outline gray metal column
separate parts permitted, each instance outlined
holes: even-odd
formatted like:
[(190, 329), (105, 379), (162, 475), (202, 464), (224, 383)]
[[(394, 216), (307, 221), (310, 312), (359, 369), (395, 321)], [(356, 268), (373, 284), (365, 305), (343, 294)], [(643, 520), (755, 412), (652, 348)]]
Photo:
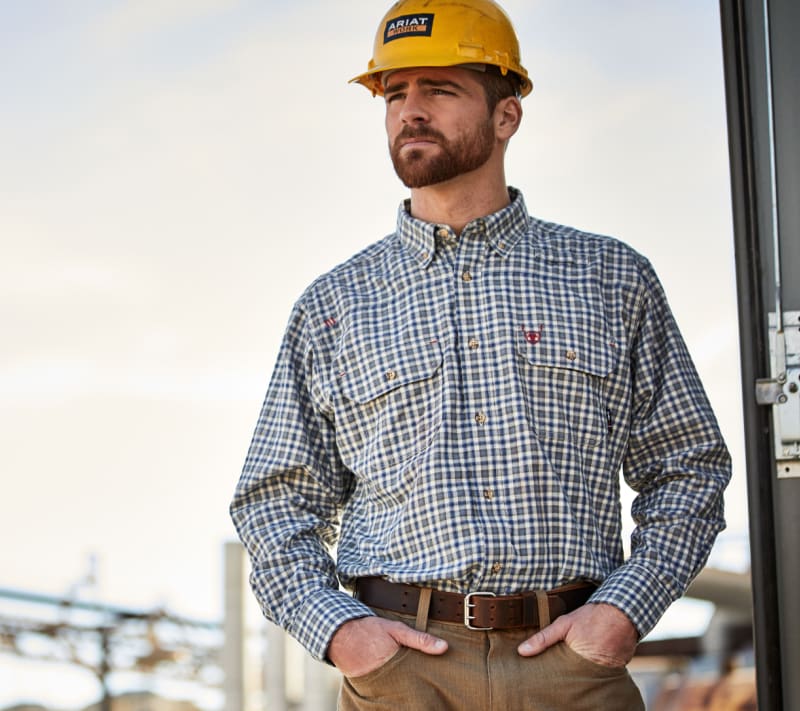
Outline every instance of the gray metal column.
[(288, 707), (286, 696), (286, 632), (271, 622), (267, 622), (265, 626), (265, 657), (263, 666), (265, 707), (266, 711), (287, 711)]
[(800, 709), (800, 641), (796, 632), (800, 627), (800, 564), (800, 433), (800, 383), (795, 382), (800, 357), (792, 343), (800, 338), (796, 316), (800, 305), (800, 213), (800, 81), (797, 69), (800, 64), (800, 4), (795, 0), (720, 0), (727, 100), (739, 307), (754, 606), (755, 636), (759, 709)]
[(305, 670), (304, 697), (301, 711), (335, 711), (337, 704), (338, 689), (341, 678), (338, 672), (306, 655), (305, 660)]
[(224, 678), (225, 711), (244, 711), (245, 698), (244, 663), (244, 554), (242, 546), (237, 542), (226, 542), (224, 548), (224, 621), (223, 625), (224, 635), (222, 662)]

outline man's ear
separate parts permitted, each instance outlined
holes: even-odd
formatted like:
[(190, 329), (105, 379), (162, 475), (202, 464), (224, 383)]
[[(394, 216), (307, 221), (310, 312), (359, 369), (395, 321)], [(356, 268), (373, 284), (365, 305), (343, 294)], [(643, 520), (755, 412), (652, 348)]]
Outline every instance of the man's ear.
[(510, 96), (500, 100), (495, 108), (494, 115), (495, 130), (497, 138), (502, 141), (506, 141), (512, 137), (518, 130), (521, 122), (523, 112), (520, 100), (515, 96)]

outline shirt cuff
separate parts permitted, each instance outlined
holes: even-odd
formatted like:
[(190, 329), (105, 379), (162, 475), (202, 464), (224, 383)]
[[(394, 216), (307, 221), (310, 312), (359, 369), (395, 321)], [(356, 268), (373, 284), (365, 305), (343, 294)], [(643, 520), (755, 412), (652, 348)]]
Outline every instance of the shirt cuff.
[(308, 597), (300, 607), (291, 625), (286, 628), (308, 651), (316, 660), (330, 663), (326, 657), (327, 649), (334, 634), (346, 621), (375, 615), (371, 609), (345, 592), (330, 588), (325, 588), (314, 592), (313, 596)]
[(637, 629), (641, 638), (651, 631), (664, 613), (676, 598), (660, 579), (639, 565), (628, 563), (618, 568), (607, 578), (589, 599), (587, 603), (603, 603), (613, 605), (627, 615)]

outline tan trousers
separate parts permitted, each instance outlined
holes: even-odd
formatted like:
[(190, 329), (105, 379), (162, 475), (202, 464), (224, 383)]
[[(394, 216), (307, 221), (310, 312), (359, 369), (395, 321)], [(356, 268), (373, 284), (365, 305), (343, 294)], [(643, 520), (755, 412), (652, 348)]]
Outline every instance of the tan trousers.
[[(525, 658), (517, 654), (517, 646), (534, 633), (536, 629), (526, 629), (482, 632), (467, 629), (463, 625), (425, 620), (427, 631), (448, 641), (449, 649), (443, 656), (432, 656), (404, 647), (382, 667), (363, 676), (343, 680), (339, 700), (339, 711), (644, 711), (644, 705), (638, 689), (625, 668), (611, 668), (596, 664), (581, 657), (564, 644), (559, 644), (535, 657)], [(415, 626), (413, 617), (375, 609), (380, 616)]]

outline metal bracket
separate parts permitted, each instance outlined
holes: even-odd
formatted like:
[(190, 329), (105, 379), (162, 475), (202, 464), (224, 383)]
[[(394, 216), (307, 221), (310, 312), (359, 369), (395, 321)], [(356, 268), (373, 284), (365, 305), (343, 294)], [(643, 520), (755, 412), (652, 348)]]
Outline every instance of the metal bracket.
[(758, 379), (756, 382), (756, 388), (755, 390), (756, 400), (759, 405), (767, 405), (782, 404), (786, 402), (788, 398), (783, 392), (783, 385), (776, 380), (772, 379)]
[(769, 335), (771, 370), (771, 378), (757, 380), (755, 388), (756, 401), (760, 404), (772, 407), (772, 423), (774, 434), (774, 453), (778, 478), (800, 477), (800, 311), (784, 312), (781, 325), (774, 312), (769, 314)]

